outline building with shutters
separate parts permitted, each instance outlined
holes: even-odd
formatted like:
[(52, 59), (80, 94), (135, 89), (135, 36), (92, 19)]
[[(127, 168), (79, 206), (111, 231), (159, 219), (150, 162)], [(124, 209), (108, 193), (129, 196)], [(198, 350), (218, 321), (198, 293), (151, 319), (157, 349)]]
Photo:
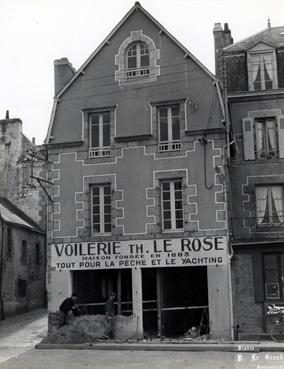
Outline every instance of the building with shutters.
[(221, 23), (216, 23), (214, 29), (216, 74), (222, 84), (228, 112), (228, 118), (231, 122), (231, 129), (229, 133), (231, 141), (230, 180), (231, 189), (230, 218), (231, 240), (234, 255), (232, 261), (233, 268), (234, 326), (239, 326), (239, 336), (244, 337), (260, 336), (269, 332), (271, 320), (266, 313), (267, 304), (284, 304), (284, 213), (283, 208), (284, 190), (284, 27), (271, 27), (269, 22), (267, 29), (234, 44), (227, 23), (222, 30)]
[(60, 303), (75, 290), (79, 296), (79, 303), (86, 314), (104, 314), (104, 304), (110, 292), (116, 292), (116, 336), (141, 337), (148, 335), (181, 335), (194, 325), (201, 326), (203, 334), (209, 329), (212, 337), (230, 338), (232, 329), (229, 251), (227, 239), (226, 190), (223, 179), (223, 153), (226, 141), (221, 95), (214, 76), (183, 46), (139, 4), (135, 4), (127, 14), (80, 68), (76, 72), (66, 58), (55, 61), (55, 94), (53, 110), (46, 140), (50, 165), (48, 178), (53, 178), (53, 185), (49, 190), (53, 200), (49, 207), (48, 224), (48, 293), (50, 329), (58, 323), (58, 311)]

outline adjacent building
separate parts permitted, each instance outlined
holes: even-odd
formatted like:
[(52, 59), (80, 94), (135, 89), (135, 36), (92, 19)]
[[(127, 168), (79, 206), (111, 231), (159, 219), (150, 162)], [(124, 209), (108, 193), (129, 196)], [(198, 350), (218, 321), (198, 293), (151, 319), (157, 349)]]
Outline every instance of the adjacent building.
[(222, 85), (227, 111), (227, 120), (231, 122), (229, 133), (231, 144), (231, 157), (229, 169), (230, 187), (230, 219), (231, 243), (234, 255), (232, 260), (233, 270), (234, 326), (239, 332), (239, 337), (249, 337), (265, 335), (269, 330), (271, 322), (266, 315), (266, 306), (271, 303), (280, 305), (284, 303), (284, 215), (283, 208), (284, 162), (284, 27), (271, 27), (270, 22), (266, 29), (241, 41), (234, 43), (227, 23), (222, 30), (221, 23), (216, 23), (214, 29), (216, 70), (216, 74)]
[(228, 241), (224, 155), (226, 144), (226, 132), (220, 91), (214, 76), (181, 44), (139, 4), (135, 3), (133, 7), (80, 68), (76, 71), (66, 58), (55, 60), (55, 98), (46, 143), (48, 152), (49, 176), (54, 184), (48, 189), (52, 197), (48, 213), (48, 303), (50, 328), (56, 326), (59, 306), (63, 299), (75, 291), (86, 313), (104, 314), (104, 303), (110, 292), (116, 292), (117, 323), (116, 336), (120, 335), (122, 330), (129, 336), (157, 335), (166, 336), (183, 334), (193, 326), (202, 326), (203, 333), (210, 331), (212, 337), (231, 338), (232, 316), (230, 271), (230, 256)]
[(46, 280), (45, 276), (46, 264), (45, 230), (41, 225), (43, 220), (42, 213), (41, 191), (39, 186), (37, 187), (31, 175), (38, 176), (42, 171), (42, 164), (36, 165), (31, 173), (31, 154), (37, 147), (22, 134), (22, 121), (18, 119), (10, 119), (7, 111), (6, 119), (0, 120), (0, 313), (1, 318), (44, 306), (46, 302)]

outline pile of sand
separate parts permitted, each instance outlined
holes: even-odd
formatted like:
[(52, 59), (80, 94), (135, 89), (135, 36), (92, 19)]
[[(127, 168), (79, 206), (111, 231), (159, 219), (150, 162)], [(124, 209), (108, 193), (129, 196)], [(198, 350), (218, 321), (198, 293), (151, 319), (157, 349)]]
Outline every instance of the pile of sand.
[(79, 343), (90, 343), (98, 341), (98, 339), (103, 337), (106, 327), (106, 321), (104, 315), (86, 315), (82, 316), (76, 317), (67, 325), (63, 326), (55, 332), (47, 336), (41, 343), (54, 343), (58, 344)]

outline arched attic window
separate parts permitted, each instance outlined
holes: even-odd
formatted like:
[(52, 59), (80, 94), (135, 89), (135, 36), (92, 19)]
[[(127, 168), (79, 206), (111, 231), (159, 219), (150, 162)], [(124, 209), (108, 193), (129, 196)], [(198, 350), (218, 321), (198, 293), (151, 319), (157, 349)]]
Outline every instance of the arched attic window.
[(150, 58), (150, 54), (148, 46), (143, 42), (136, 42), (129, 47), (126, 52), (126, 63), (127, 71), (130, 73), (127, 73), (127, 77), (136, 77), (140, 75), (145, 75), (149, 74)]
[(119, 84), (126, 84), (142, 82), (154, 82), (160, 74), (160, 67), (157, 62), (160, 58), (160, 50), (156, 48), (154, 41), (150, 37), (145, 35), (141, 29), (137, 31), (132, 31), (130, 36), (125, 39), (120, 46), (118, 52), (115, 56), (115, 64), (118, 68), (115, 72), (115, 80), (119, 82)]

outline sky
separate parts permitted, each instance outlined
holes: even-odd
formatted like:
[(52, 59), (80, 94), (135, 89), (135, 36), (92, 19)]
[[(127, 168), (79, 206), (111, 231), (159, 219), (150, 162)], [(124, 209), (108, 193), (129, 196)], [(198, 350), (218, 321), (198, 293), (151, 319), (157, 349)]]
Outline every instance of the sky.
[[(66, 56), (77, 70), (131, 8), (136, 1), (129, 0), (0, 0), (0, 119), (5, 119), (6, 110), (10, 111), (10, 118), (20, 118), (23, 123), (23, 133), (31, 140), (34, 136), (37, 144), (42, 144), (46, 136), (53, 102), (54, 91), (53, 76), (53, 61)], [(284, 26), (284, 0), (141, 0), (140, 4), (196, 57), (202, 63), (214, 73), (214, 48), (213, 31), (214, 23), (229, 24), (234, 42), (239, 41), (266, 28), (268, 16), (272, 27)]]

